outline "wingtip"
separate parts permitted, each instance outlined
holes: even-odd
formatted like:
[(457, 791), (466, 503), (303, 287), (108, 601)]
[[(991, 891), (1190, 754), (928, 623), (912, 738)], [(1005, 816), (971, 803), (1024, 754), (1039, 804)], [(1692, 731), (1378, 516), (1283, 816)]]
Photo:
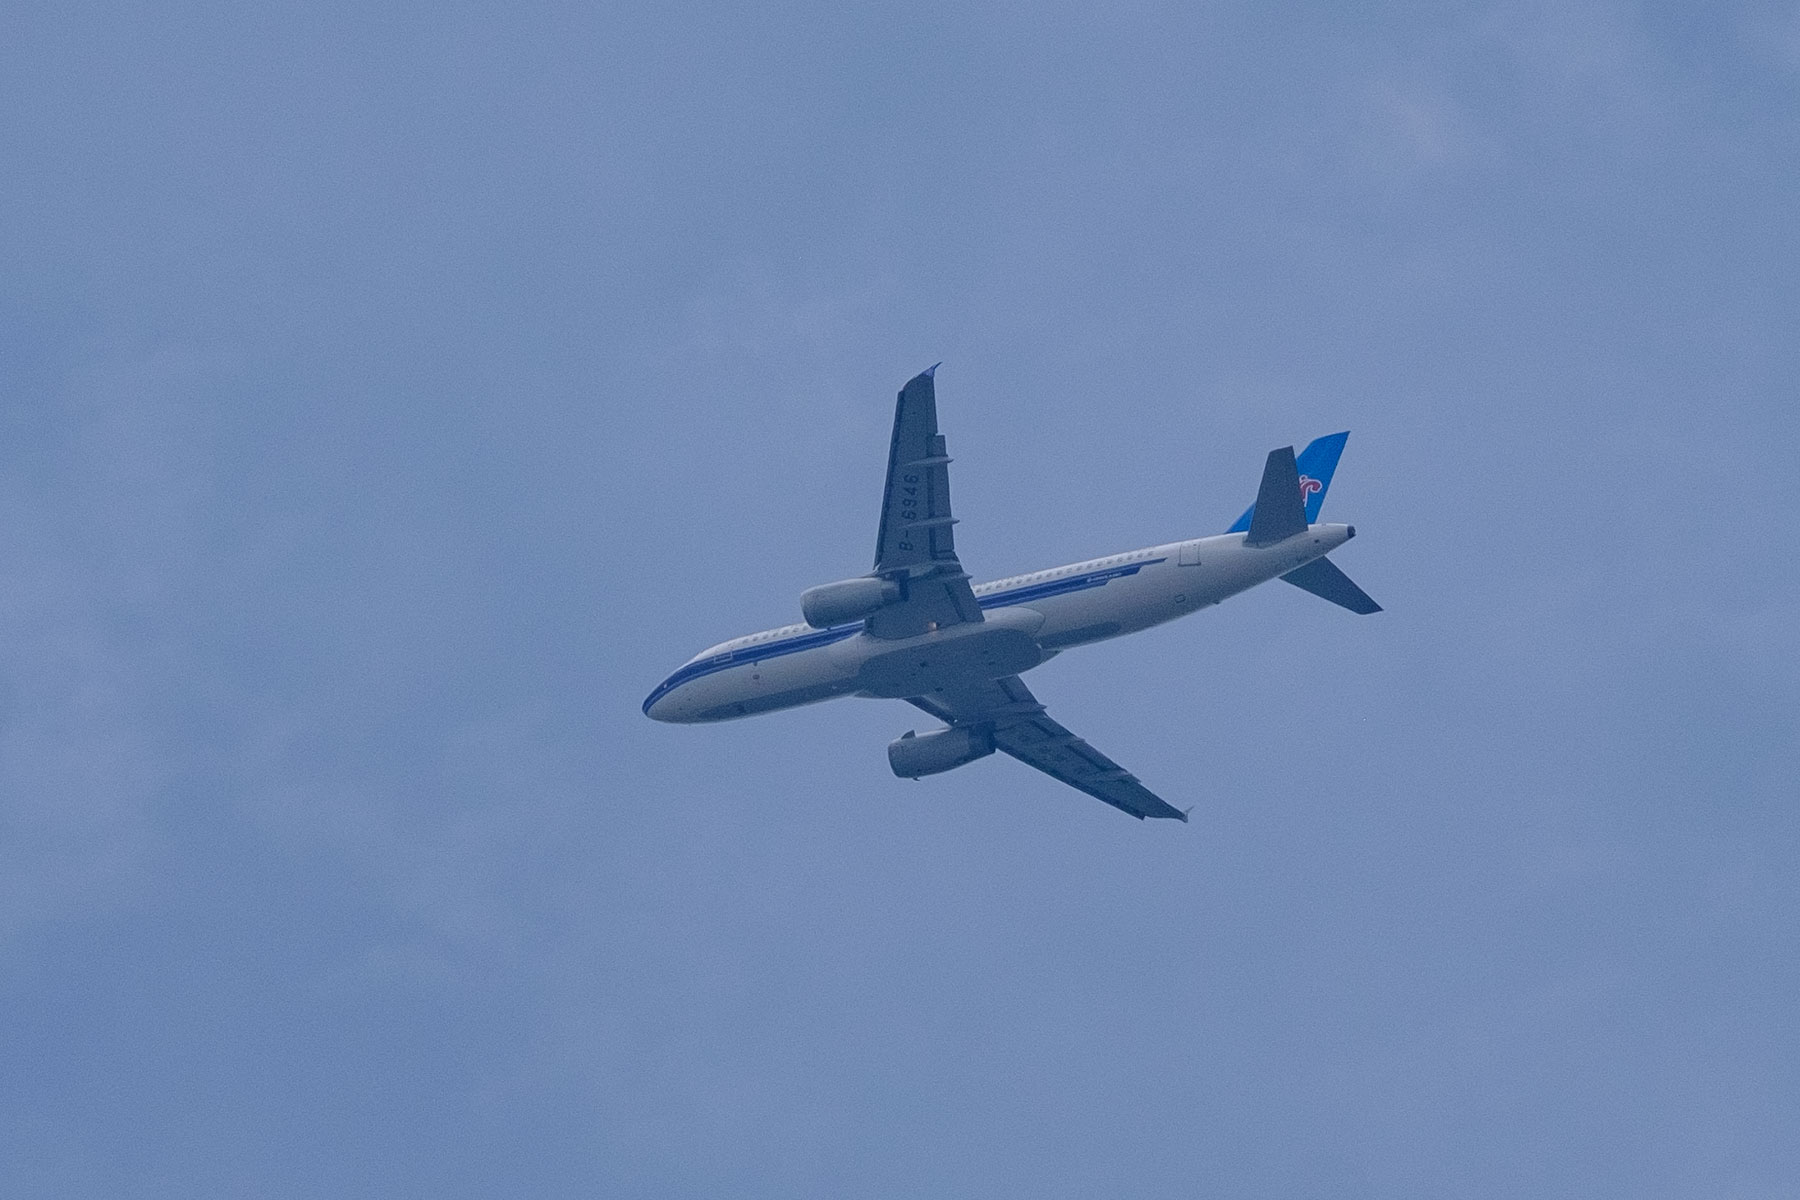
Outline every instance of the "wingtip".
[(1184, 823), (1188, 823), (1190, 814), (1195, 806), (1190, 806), (1180, 812), (1180, 820)]
[(942, 364), (941, 361), (934, 364), (921, 373), (928, 378), (934, 378), (935, 372)]

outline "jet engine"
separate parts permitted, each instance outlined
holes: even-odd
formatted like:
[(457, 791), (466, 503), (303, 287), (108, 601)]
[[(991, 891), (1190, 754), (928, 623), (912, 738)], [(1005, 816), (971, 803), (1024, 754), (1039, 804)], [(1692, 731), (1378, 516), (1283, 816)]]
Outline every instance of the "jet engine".
[(916, 779), (926, 775), (944, 772), (994, 753), (995, 743), (991, 729), (984, 727), (953, 727), (920, 734), (910, 731), (888, 745), (888, 755), (892, 769), (897, 776)]
[(804, 620), (812, 627), (822, 629), (866, 618), (884, 606), (900, 599), (901, 591), (897, 583), (879, 578), (863, 577), (819, 586), (806, 590), (801, 596), (801, 607)]

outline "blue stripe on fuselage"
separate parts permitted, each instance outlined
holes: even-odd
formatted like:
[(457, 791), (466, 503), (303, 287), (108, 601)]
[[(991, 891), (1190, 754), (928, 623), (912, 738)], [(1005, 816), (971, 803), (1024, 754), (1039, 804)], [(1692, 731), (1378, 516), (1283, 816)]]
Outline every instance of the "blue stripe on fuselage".
[(659, 685), (644, 702), (643, 710), (647, 716), (655, 702), (683, 683), (735, 666), (790, 654), (831, 644), (850, 638), (863, 629), (863, 622), (857, 622), (799, 635), (784, 640), (739, 647), (714, 656), (684, 665)]
[[(658, 700), (683, 683), (745, 663), (762, 661), (847, 640), (863, 629), (863, 623), (859, 621), (797, 635), (783, 640), (743, 646), (683, 666), (661, 683), (644, 702), (642, 708), (646, 715)], [(1167, 561), (1163, 558), (1154, 558), (977, 596), (978, 603), (983, 610), (1033, 602), (1054, 596), (1102, 586), (1114, 579), (1134, 575), (1143, 567)]]
[(1137, 574), (1142, 567), (1167, 561), (1166, 558), (1157, 558), (1117, 566), (1060, 579), (1022, 586), (977, 597), (978, 602), (983, 609), (1027, 603), (1060, 594), (1102, 586), (1113, 579)]

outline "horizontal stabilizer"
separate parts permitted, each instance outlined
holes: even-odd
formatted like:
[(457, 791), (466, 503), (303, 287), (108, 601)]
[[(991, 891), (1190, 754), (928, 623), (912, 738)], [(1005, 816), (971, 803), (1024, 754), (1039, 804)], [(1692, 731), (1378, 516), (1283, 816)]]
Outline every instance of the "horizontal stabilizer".
[(1281, 576), (1283, 580), (1356, 613), (1366, 615), (1381, 611), (1381, 607), (1327, 558), (1318, 558), (1295, 570)]
[(1291, 446), (1270, 452), (1244, 543), (1253, 546), (1270, 545), (1306, 531), (1308, 524), (1299, 486), (1299, 478), (1294, 451)]
[[(1305, 501), (1306, 520), (1309, 525), (1318, 521), (1326, 493), (1349, 434), (1345, 431), (1316, 438), (1297, 455), (1298, 484)], [(1252, 505), (1226, 532), (1246, 532), (1249, 528), (1254, 510)]]

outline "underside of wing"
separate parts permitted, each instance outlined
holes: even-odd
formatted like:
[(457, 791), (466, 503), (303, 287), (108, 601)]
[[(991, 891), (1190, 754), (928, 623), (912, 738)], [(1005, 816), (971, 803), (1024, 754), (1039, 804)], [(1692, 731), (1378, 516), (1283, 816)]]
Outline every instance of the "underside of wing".
[(909, 702), (953, 726), (990, 725), (996, 748), (1058, 780), (1140, 819), (1148, 817), (1187, 820), (1186, 814), (1163, 801), (1112, 760), (1050, 718), (1020, 678), (1012, 676), (959, 689), (912, 698)]
[(954, 548), (946, 444), (937, 428), (933, 368), (910, 380), (898, 395), (873, 574), (900, 584), (901, 598), (869, 617), (866, 628), (872, 636), (889, 639), (912, 637), (934, 628), (982, 620), (981, 611)]

